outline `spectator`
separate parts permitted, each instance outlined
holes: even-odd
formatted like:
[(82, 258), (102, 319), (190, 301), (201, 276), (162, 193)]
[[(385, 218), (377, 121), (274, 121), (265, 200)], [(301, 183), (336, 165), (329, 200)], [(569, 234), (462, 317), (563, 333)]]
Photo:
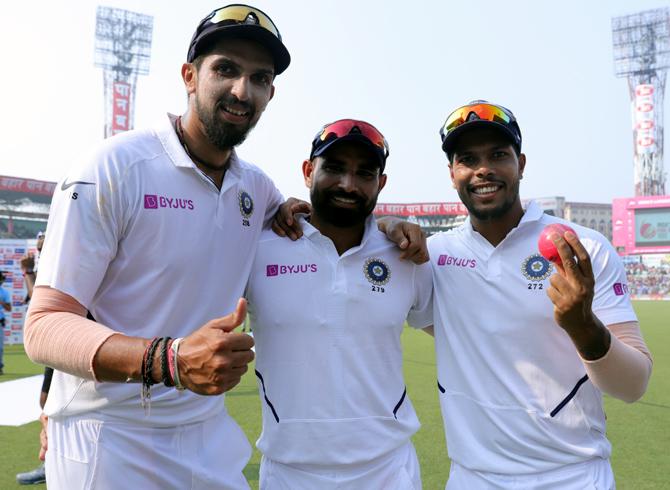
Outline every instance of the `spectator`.
[(4, 365), (3, 360), (4, 344), (5, 312), (11, 312), (11, 298), (9, 292), (1, 286), (3, 285), (5, 278), (4, 273), (0, 270), (0, 342), (0, 375), (4, 374)]
[[(20, 265), (25, 279), (27, 291), (25, 303), (28, 304), (33, 293), (33, 289), (37, 273), (37, 265), (44, 241), (45, 235), (43, 231), (37, 233), (37, 241), (36, 246), (38, 254), (37, 262), (32, 254), (28, 254), (21, 259)], [(36, 468), (30, 471), (16, 474), (17, 483), (21, 485), (39, 484), (46, 482), (45, 466), (43, 462)], [(39, 403), (43, 411), (50, 387), (53, 374), (53, 369), (49, 367), (45, 367), (43, 384), (40, 392)], [(47, 417), (43, 412), (40, 417), (42, 424), (40, 439), (46, 436), (45, 428)], [(40, 449), (39, 459), (44, 461), (45, 453), (44, 449)]]
[(650, 298), (655, 299), (659, 299), (670, 298), (670, 264), (662, 262), (657, 266), (650, 266), (641, 261), (626, 264), (626, 270), (628, 285), (630, 289), (630, 293), (633, 297), (646, 299)]

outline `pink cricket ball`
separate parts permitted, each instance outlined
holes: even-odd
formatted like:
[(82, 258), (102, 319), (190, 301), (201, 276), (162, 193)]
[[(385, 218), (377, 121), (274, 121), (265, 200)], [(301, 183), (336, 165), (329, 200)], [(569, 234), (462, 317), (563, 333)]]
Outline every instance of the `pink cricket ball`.
[(561, 264), (561, 259), (557, 249), (550, 236), (555, 233), (562, 236), (569, 231), (576, 235), (575, 231), (570, 227), (566, 225), (558, 223), (554, 223), (546, 226), (541, 233), (538, 242), (538, 248), (541, 255), (546, 259), (554, 263)]

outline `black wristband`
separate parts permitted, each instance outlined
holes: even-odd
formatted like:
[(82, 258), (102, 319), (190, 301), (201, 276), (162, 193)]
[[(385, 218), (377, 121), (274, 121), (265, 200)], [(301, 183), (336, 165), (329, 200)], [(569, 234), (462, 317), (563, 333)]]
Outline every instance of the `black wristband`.
[(168, 357), (168, 347), (171, 337), (164, 337), (162, 346), (161, 351), (161, 380), (165, 386), (170, 387), (175, 386), (171, 379), (169, 372)]
[(148, 349), (147, 356), (144, 373), (143, 374), (143, 383), (147, 388), (158, 383), (153, 378), (152, 374), (155, 352), (158, 346), (161, 341), (161, 338), (154, 338)]

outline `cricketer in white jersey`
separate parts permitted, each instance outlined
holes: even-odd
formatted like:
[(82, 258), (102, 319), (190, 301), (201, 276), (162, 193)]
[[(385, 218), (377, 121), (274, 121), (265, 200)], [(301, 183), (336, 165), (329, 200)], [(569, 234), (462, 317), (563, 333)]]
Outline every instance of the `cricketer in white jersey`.
[[(241, 300), (259, 236), (283, 200), (270, 179), (257, 167), (238, 158), (234, 150), (259, 119), (274, 92), (273, 79), (289, 65), (289, 55), (270, 17), (254, 7), (235, 5), (218, 9), (200, 21), (181, 70), (189, 105), (184, 116), (167, 118), (151, 129), (132, 131), (107, 139), (59, 184), (51, 210), (46, 241), (26, 327), (26, 349), (34, 360), (57, 368), (45, 410), (50, 417), (46, 458), (47, 484), (51, 490), (128, 488), (157, 489), (246, 489), (248, 485), (242, 471), (252, 452), (243, 432), (226, 412), (223, 396), (217, 396), (235, 386), (253, 358), (249, 336), (232, 331), (245, 317), (245, 301)], [(88, 310), (96, 321), (85, 319)]]
[(325, 126), (315, 140), (310, 158), (304, 165), (305, 181), (310, 188), (313, 211), (309, 222), (302, 220), (304, 236), (294, 243), (270, 233), (262, 234), (246, 292), (256, 345), (256, 370), (263, 413), (263, 431), (256, 445), (263, 454), (260, 483), (262, 489), (417, 489), (421, 486), (418, 464), (410, 439), (420, 426), (403, 380), (401, 336), (405, 320), (416, 329), (432, 325), (431, 293), (432, 279), (429, 264), (418, 266), (399, 258), (400, 251), (379, 231), (371, 213), (386, 176), (382, 174), (387, 151), (377, 130), (363, 121), (343, 120)]
[(429, 248), (434, 279), (435, 339), (440, 399), (452, 468), (447, 489), (533, 488), (554, 489), (614, 488), (614, 478), (608, 461), (612, 449), (606, 437), (602, 391), (631, 402), (643, 394), (652, 367), (627, 292), (625, 271), (614, 249), (600, 233), (572, 224), (577, 235), (553, 236), (561, 254), (562, 266), (554, 265), (538, 253), (537, 240), (546, 224), (566, 221), (546, 214), (533, 201), (523, 210), (517, 189), (525, 167), (525, 156), (520, 152), (521, 134), (512, 112), (502, 107), (477, 100), (451, 113), (442, 131), (443, 148), (449, 158), (452, 181), (470, 215), (460, 228), (429, 237)]

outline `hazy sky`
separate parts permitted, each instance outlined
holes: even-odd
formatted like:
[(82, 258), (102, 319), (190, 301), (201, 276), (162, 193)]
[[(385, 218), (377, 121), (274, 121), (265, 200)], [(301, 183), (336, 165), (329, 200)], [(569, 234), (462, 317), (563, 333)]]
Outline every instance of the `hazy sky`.
[[(284, 194), (307, 198), (300, 170), (315, 133), (324, 123), (347, 116), (371, 121), (386, 135), (392, 152), (387, 165), (388, 183), (379, 200), (387, 202), (454, 201), (458, 198), (451, 186), (446, 159), (441, 151), (438, 130), (449, 111), (473, 99), (484, 98), (512, 108), (521, 126), (528, 163), (521, 189), (523, 198), (560, 195), (571, 201), (602, 202), (633, 194), (632, 121), (627, 81), (613, 76), (611, 17), (669, 5), (657, 0), (604, 1), (564, 0), (559, 2), (510, 0), (428, 1), (395, 2), (379, 0), (279, 1), (259, 0), (254, 3), (274, 19), (293, 58), (290, 68), (276, 79), (276, 93), (256, 129), (239, 149), (240, 155), (264, 168)], [(0, 57), (3, 61), (3, 75), (0, 81), (0, 106), (4, 112), (0, 132), (0, 174), (59, 181), (73, 162), (73, 157), (101, 139), (103, 132), (103, 72), (93, 66), (96, 2), (88, 0), (4, 2), (0, 19)], [(224, 2), (203, 0), (109, 0), (100, 4), (155, 16), (150, 76), (138, 78), (135, 127), (147, 126), (167, 112), (183, 113), (186, 102), (180, 71), (192, 33), (200, 19)]]

